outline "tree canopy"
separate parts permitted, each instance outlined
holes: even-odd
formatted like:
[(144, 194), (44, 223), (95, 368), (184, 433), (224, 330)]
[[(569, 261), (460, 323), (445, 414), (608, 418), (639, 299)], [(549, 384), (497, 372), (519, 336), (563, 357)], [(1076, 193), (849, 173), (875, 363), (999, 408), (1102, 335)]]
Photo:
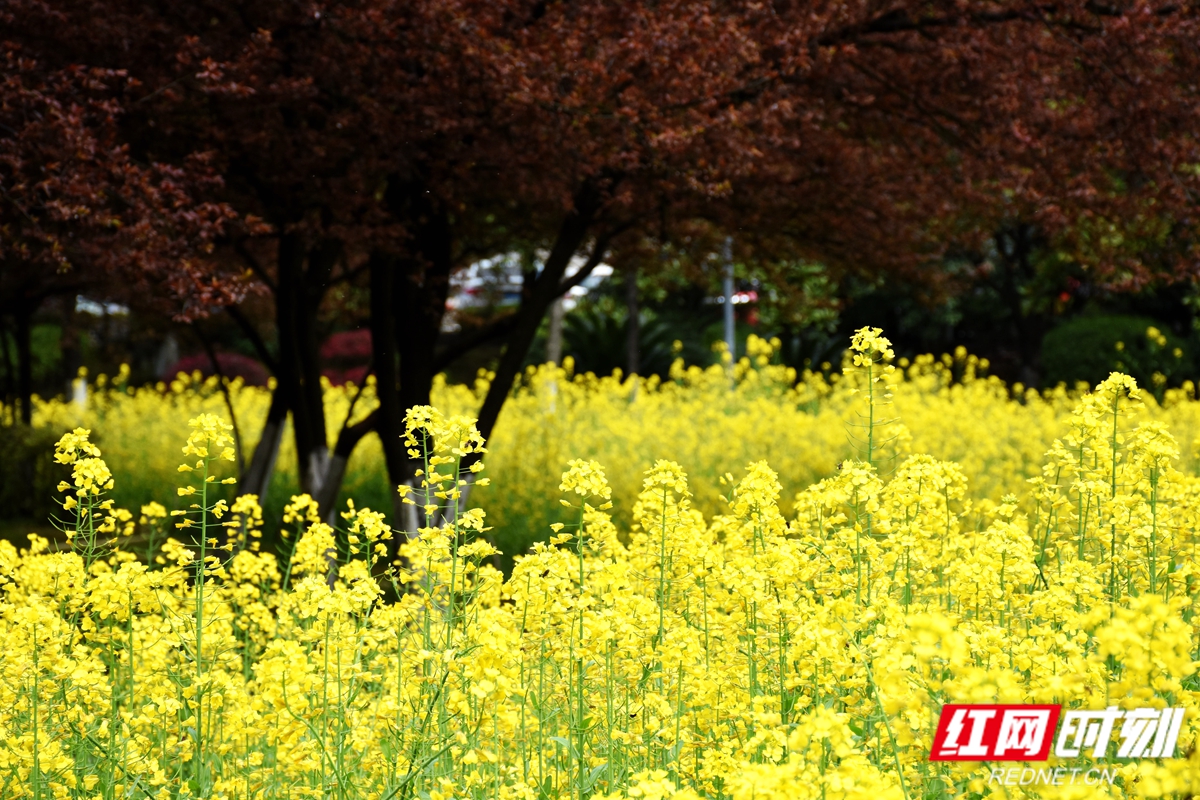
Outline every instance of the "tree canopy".
[[(121, 0), (13, 1), (4, 10), (7, 64), (0, 143), (4, 274), (48, 275), (64, 237), (97, 244), (77, 260), (152, 277), (147, 285), (185, 317), (237, 301), (248, 278), (274, 301), (273, 346), (250, 319), (232, 310), (279, 381), (273, 419), (292, 414), (305, 489), (336, 499), (337, 469), (367, 430), (381, 434), (392, 482), (411, 480), (413, 470), (398, 441), (404, 409), (427, 401), (432, 376), (467, 345), (497, 336), (505, 345), (479, 426), (489, 435), (547, 308), (569, 285), (565, 269), (578, 254), (595, 263), (612, 247), (637, 249), (648, 240), (701, 252), (734, 233), (741, 256), (769, 264), (803, 256), (848, 271), (889, 271), (937, 286), (948, 253), (985, 265), (997, 231), (1014, 224), (1036, 226), (1062, 255), (1113, 286), (1135, 287), (1196, 274), (1198, 15), (1193, 5), (1170, 2), (808, 2), (361, 0), (344, 3), (214, 0), (200, 4), (150, 4)], [(328, 453), (313, 320), (332, 284), (356, 280), (368, 288), (379, 409)], [(520, 246), (549, 253), (526, 281), (520, 309), (450, 346), (438, 344), (450, 273), (475, 259)]]

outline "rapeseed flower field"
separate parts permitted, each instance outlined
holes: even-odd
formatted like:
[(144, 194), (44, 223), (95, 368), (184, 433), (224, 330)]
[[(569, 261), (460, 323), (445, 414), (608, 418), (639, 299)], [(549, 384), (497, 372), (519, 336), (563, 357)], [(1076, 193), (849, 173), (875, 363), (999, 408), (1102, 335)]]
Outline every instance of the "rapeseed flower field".
[[(734, 363), (703, 368), (676, 363), (668, 380), (574, 374), (570, 365), (533, 367), (506, 406), (488, 449), (493, 488), (469, 498), (487, 512), (493, 544), (508, 553), (523, 552), (534, 539), (544, 539), (550, 524), (568, 519), (553, 500), (564, 464), (576, 457), (604, 463), (614, 495), (613, 521), (624, 529), (629, 528), (644, 469), (666, 456), (680, 464), (688, 475), (693, 506), (710, 518), (725, 511), (723, 476), (763, 459), (780, 475), (782, 512), (790, 516), (796, 495), (811, 484), (834, 475), (840, 462), (861, 457), (866, 446), (861, 398), (839, 369), (798, 372), (777, 363), (777, 345), (751, 336), (748, 355)], [(892, 398), (883, 408), (875, 458), (881, 474), (888, 475), (905, 455), (922, 453), (959, 464), (971, 485), (971, 497), (985, 505), (1011, 493), (1027, 504), (1029, 478), (1039, 476), (1044, 454), (1064, 430), (1083, 387), (1062, 387), (1042, 393), (986, 376), (986, 364), (960, 348), (957, 353), (897, 361), (887, 377)], [(232, 419), (217, 379), (185, 374), (156, 387), (131, 387), (122, 374), (95, 377), (85, 405), (59, 399), (35, 400), (34, 424), (62, 432), (84, 426), (103, 449), (116, 481), (111, 497), (118, 506), (132, 509), (163, 500), (164, 488), (174, 480), (181, 423), (208, 412)], [(1191, 384), (1146, 398), (1145, 418), (1164, 422), (1183, 447), (1177, 467), (1187, 473), (1196, 470), (1195, 440), (1200, 436), (1200, 407)], [(372, 433), (360, 445), (349, 465), (342, 497), (379, 510), (392, 507), (378, 438)], [(227, 386), (244, 458), (248, 461), (271, 402), (268, 388)], [(343, 424), (364, 418), (376, 405), (372, 382), (364, 386), (327, 386), (325, 407), (331, 446)], [(299, 492), (290, 433), (284, 436), (270, 493), (261, 500), (269, 526), (279, 521), (289, 497)], [(472, 386), (434, 382), (432, 404), (444, 413), (474, 416), (488, 387), (488, 374), (481, 374)], [(221, 476), (235, 474), (233, 462), (226, 462)]]
[[(294, 496), (283, 510), (287, 558), (257, 546), (265, 515), (258, 498), (231, 496), (236, 445), (220, 393), (188, 381), (162, 391), (101, 391), (88, 409), (46, 402), (39, 419), (67, 429), (56, 448), (67, 547), (33, 535), (27, 547), (0, 546), (0, 797), (65, 798), (641, 798), (855, 798), (1187, 796), (1200, 784), (1196, 538), (1200, 482), (1193, 469), (1198, 405), (1188, 385), (1156, 400), (1118, 373), (1090, 391), (1029, 392), (980, 376), (983, 365), (963, 354), (899, 364), (878, 329), (856, 333), (842, 372), (797, 375), (771, 363), (773, 344), (755, 340), (748, 358), (705, 370), (678, 367), (664, 384), (534, 370), (486, 449), (469, 416), (480, 387), (437, 387), (434, 406), (408, 410), (405, 443), (423, 465), (419, 486), (401, 490), (427, 523), (416, 532), (393, 531), (384, 514), (347, 502), (335, 530), (307, 496)], [(944, 703), (1057, 703), (1068, 709), (1185, 708), (1176, 759), (1107, 762), (1113, 782), (1013, 788), (989, 780), (989, 763), (929, 761), (933, 733)], [(492, 565), (504, 526), (539, 503), (549, 537), (517, 557), (508, 576)], [(140, 506), (122, 507), (121, 481), (136, 472), (176, 482)], [(233, 403), (245, 420), (262, 395), (234, 386)], [(332, 388), (331, 420), (364, 412)], [(468, 503), (463, 459), (480, 452)], [(159, 437), (173, 417), (176, 439), (168, 448)], [(1050, 766), (1095, 767), (1086, 755)]]

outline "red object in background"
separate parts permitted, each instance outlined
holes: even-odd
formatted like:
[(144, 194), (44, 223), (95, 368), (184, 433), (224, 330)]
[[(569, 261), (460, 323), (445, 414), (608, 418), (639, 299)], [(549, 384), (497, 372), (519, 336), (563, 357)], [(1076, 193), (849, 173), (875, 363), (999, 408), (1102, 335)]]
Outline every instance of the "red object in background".
[(322, 374), (334, 385), (341, 385), (349, 382), (360, 385), (367, 375), (367, 365), (371, 356), (371, 337), (369, 329), (335, 332), (321, 345), (319, 353), (323, 365)]
[[(217, 353), (216, 357), (222, 373), (225, 377), (231, 380), (236, 377), (241, 377), (245, 385), (254, 386), (267, 386), (269, 374), (266, 368), (255, 359), (236, 353)], [(181, 371), (189, 375), (198, 370), (206, 378), (216, 374), (212, 362), (207, 354), (202, 353), (184, 357), (168, 368), (159, 378), (172, 381)]]
[(366, 365), (358, 367), (354, 367), (342, 370), (327, 368), (322, 370), (322, 375), (329, 380), (331, 385), (338, 386), (348, 383), (352, 383), (356, 385), (361, 385), (368, 373)]
[(1044, 761), (1048, 758), (1061, 710), (1059, 704), (1031, 705), (995, 704), (948, 704), (943, 706), (929, 756), (930, 761)]
[(371, 338), (370, 331), (365, 329), (337, 332), (328, 337), (320, 348), (320, 358), (324, 361), (334, 362), (341, 361), (351, 361), (364, 363), (370, 359), (371, 353)]

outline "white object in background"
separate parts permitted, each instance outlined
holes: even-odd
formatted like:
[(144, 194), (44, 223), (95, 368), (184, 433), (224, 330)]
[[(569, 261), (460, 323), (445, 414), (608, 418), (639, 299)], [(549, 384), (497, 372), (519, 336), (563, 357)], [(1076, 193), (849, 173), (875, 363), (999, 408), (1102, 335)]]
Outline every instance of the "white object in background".
[(83, 377), (76, 377), (72, 383), (72, 402), (77, 406), (80, 411), (86, 409), (88, 392), (87, 387), (87, 380)]
[(546, 352), (547, 361), (552, 362), (557, 366), (561, 366), (562, 358), (564, 304), (564, 299), (560, 297), (552, 302), (550, 307), (549, 324), (547, 339)]
[(130, 308), (117, 303), (91, 300), (81, 295), (77, 295), (75, 308), (76, 312), (80, 312), (99, 317), (106, 316), (123, 316), (129, 314)]
[(170, 381), (176, 377), (168, 372), (180, 359), (180, 351), (177, 339), (173, 334), (169, 333), (161, 342), (155, 360), (155, 373), (159, 380)]

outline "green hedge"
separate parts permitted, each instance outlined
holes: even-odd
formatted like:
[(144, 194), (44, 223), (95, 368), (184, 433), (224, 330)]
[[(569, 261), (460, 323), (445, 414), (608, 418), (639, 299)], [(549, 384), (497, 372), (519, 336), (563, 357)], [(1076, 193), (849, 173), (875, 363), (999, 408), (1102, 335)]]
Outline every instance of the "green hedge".
[(1081, 380), (1093, 386), (1115, 371), (1123, 372), (1135, 378), (1140, 385), (1154, 392), (1166, 385), (1176, 385), (1193, 375), (1193, 360), (1187, 343), (1150, 318), (1122, 315), (1089, 315), (1076, 318), (1050, 331), (1043, 340), (1041, 362), (1044, 386), (1053, 386), (1063, 381), (1070, 386)]

